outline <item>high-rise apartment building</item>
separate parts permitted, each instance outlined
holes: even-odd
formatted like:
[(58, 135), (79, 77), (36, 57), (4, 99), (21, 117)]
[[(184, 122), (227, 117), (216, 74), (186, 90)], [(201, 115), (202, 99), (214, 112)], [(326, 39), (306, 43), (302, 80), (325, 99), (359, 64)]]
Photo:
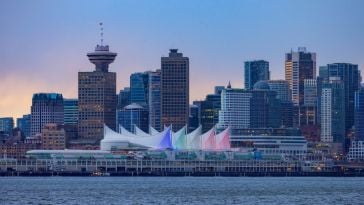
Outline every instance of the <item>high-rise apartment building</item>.
[(330, 78), (329, 82), (325, 82), (322, 86), (321, 101), (321, 141), (329, 143), (338, 143), (344, 145), (345, 141), (345, 116), (344, 85), (340, 78)]
[(148, 89), (149, 89), (148, 93), (148, 97), (149, 125), (158, 131), (161, 131), (161, 70), (157, 69), (159, 70), (148, 72), (148, 84), (149, 82)]
[(38, 94), (33, 94), (31, 110), (31, 137), (41, 133), (43, 128), (45, 124), (53, 123), (61, 125), (64, 124), (64, 102), (62, 94), (52, 93), (36, 93)]
[(172, 126), (172, 130), (176, 131), (187, 125), (189, 120), (189, 57), (183, 57), (183, 53), (178, 53), (178, 49), (170, 49), (169, 57), (162, 57), (161, 60), (161, 126)]
[(269, 62), (268, 61), (260, 60), (257, 60), (253, 61), (247, 61), (245, 62), (244, 71), (245, 89), (252, 89), (255, 83), (262, 80), (269, 80), (270, 78), (269, 66)]
[(109, 66), (114, 60), (117, 54), (109, 51), (109, 46), (105, 45), (97, 45), (94, 52), (88, 53), (87, 55), (89, 59), (95, 66), (95, 71), (91, 72), (78, 72), (78, 104), (79, 108), (78, 131), (79, 139), (81, 143), (90, 144), (96, 143), (103, 138), (103, 130), (104, 124), (115, 130), (116, 126), (116, 73), (108, 70)]

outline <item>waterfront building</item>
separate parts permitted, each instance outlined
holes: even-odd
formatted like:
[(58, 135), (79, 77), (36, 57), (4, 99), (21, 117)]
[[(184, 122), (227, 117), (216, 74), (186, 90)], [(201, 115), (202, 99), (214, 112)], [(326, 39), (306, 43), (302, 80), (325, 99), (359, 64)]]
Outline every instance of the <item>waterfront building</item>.
[(66, 148), (66, 135), (65, 130), (64, 130), (62, 125), (52, 124), (46, 124), (42, 130), (41, 139), (42, 145), (42, 149), (47, 150), (62, 150)]
[(178, 53), (178, 49), (170, 49), (169, 57), (162, 57), (161, 60), (161, 126), (168, 126), (172, 125), (173, 131), (176, 131), (188, 124), (189, 116), (189, 57), (183, 57), (183, 53)]
[(245, 89), (252, 89), (255, 83), (262, 80), (269, 80), (270, 78), (269, 66), (269, 62), (268, 61), (260, 60), (256, 60), (254, 61), (246, 61), (245, 64), (244, 68), (245, 84)]
[(36, 150), (41, 148), (40, 143), (30, 143), (16, 142), (18, 143), (2, 144), (0, 142), (0, 158), (17, 159), (25, 159), (26, 157), (26, 152), (32, 150)]
[(360, 141), (364, 141), (364, 88), (362, 88), (355, 92), (354, 114), (355, 134), (355, 139)]
[(190, 105), (190, 109), (189, 113), (190, 112), (188, 128), (189, 128), (189, 132), (191, 132), (199, 127), (200, 123), (199, 123), (200, 121), (199, 116), (200, 110), (199, 106), (195, 105)]
[(155, 71), (148, 72), (148, 84), (149, 82), (148, 89), (149, 89), (148, 93), (148, 97), (149, 125), (158, 131), (161, 131), (162, 128), (161, 123), (161, 70), (159, 69)]
[(235, 135), (231, 135), (231, 144), (232, 148), (248, 149), (250, 148), (251, 150), (256, 149), (264, 154), (271, 155), (283, 155), (287, 157), (291, 156), (296, 157), (302, 159), (306, 156), (307, 152), (307, 140), (302, 136), (281, 136), (277, 135), (273, 136), (267, 135), (241, 135), (237, 136)]
[(141, 73), (137, 72), (139, 73), (135, 73), (131, 74), (130, 79), (130, 102), (132, 103), (136, 103), (144, 107), (147, 107), (148, 101), (148, 90), (149, 92), (148, 85), (148, 79), (149, 77), (148, 72)]
[(77, 125), (78, 123), (78, 99), (64, 99), (64, 125)]
[(54, 93), (37, 93), (33, 94), (31, 110), (31, 136), (35, 136), (37, 134), (41, 133), (43, 128), (45, 124), (51, 123), (60, 124), (60, 125), (64, 124), (64, 102), (62, 94)]
[(142, 131), (147, 132), (149, 131), (148, 114), (148, 110), (144, 107), (138, 104), (134, 103), (133, 103), (120, 110), (118, 110), (117, 115), (118, 128), (120, 126), (121, 126), (128, 130), (130, 132), (134, 133), (136, 130), (135, 126), (136, 126), (142, 130)]
[(330, 78), (330, 82), (326, 83), (323, 83), (322, 87), (321, 100), (321, 141), (328, 143), (337, 143), (343, 146), (345, 142), (345, 112), (344, 89), (344, 84), (340, 79), (336, 78)]
[(116, 73), (108, 70), (109, 66), (114, 60), (117, 54), (109, 51), (109, 46), (100, 44), (96, 46), (95, 51), (87, 54), (88, 57), (91, 63), (95, 64), (95, 70), (92, 72), (78, 72), (78, 97), (79, 115), (78, 132), (80, 143), (89, 144), (94, 144), (103, 138), (103, 128), (104, 124), (108, 125), (111, 129), (116, 129)]
[(1, 118), (0, 119), (0, 132), (1, 132), (6, 135), (11, 136), (12, 136), (12, 132), (14, 127), (14, 121), (12, 117), (3, 117)]
[(130, 104), (130, 87), (125, 87), (125, 88), (119, 91), (117, 103), (117, 108), (118, 110), (122, 109), (126, 106)]
[(360, 140), (353, 140), (349, 149), (349, 151), (347, 155), (347, 159), (350, 161), (354, 160), (363, 161), (364, 159), (364, 141)]
[(27, 138), (28, 138), (32, 135), (30, 133), (31, 127), (31, 115), (29, 114), (25, 115), (23, 115), (22, 118), (17, 118), (17, 126), (20, 130), (23, 136)]
[(349, 63), (335, 63), (326, 65), (326, 71), (324, 66), (322, 69), (323, 76), (328, 76), (322, 80), (328, 81), (330, 77), (335, 77), (340, 78), (343, 82), (344, 86), (345, 100), (345, 125), (346, 133), (347, 135), (354, 124), (354, 100), (355, 92), (359, 90), (360, 86), (361, 79), (360, 72), (358, 65)]

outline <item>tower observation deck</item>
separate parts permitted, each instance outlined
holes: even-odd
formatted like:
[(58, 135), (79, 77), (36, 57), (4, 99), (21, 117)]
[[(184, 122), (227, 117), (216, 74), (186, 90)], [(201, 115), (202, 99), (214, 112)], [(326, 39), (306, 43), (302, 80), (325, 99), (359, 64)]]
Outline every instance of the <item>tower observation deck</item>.
[(87, 55), (91, 63), (95, 64), (96, 71), (104, 72), (108, 72), (108, 70), (109, 64), (110, 64), (114, 61), (116, 56), (117, 56), (117, 53), (111, 52), (109, 50), (109, 46), (107, 45), (97, 45), (94, 52), (87, 53)]

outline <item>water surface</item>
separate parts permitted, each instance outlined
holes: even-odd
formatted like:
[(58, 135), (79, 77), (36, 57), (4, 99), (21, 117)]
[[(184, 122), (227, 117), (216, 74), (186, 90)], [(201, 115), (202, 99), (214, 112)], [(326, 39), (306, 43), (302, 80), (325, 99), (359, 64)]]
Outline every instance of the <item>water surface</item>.
[(0, 204), (60, 204), (64, 205), (73, 204), (87, 205), (98, 204), (311, 204), (364, 204), (364, 178), (298, 177), (0, 177)]

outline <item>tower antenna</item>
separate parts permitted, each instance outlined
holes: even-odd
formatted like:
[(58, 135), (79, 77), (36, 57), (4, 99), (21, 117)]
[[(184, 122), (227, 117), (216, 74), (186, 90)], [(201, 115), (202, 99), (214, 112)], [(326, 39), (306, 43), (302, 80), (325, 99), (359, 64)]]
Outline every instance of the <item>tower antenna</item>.
[(99, 23), (100, 29), (100, 34), (101, 42), (101, 46), (103, 46), (103, 39), (104, 41), (103, 36), (103, 23), (101, 22)]

